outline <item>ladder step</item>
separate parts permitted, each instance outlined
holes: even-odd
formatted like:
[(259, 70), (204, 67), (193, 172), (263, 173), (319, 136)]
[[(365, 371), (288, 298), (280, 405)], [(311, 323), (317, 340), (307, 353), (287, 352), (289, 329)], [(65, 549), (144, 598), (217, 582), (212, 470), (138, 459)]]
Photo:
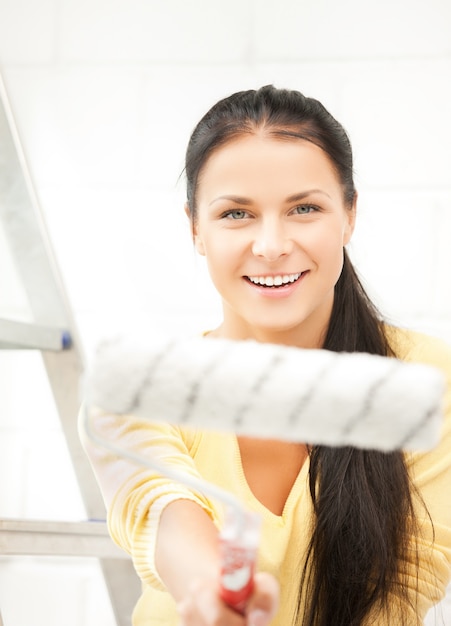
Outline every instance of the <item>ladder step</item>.
[(40, 350), (59, 351), (70, 348), (71, 344), (71, 339), (70, 334), (67, 330), (30, 323), (10, 320), (0, 318), (0, 349), (33, 349)]
[(75, 522), (36, 520), (0, 519), (0, 555), (57, 556), (66, 556), (89, 557), (112, 559), (130, 559), (129, 555), (114, 544), (108, 533), (106, 522), (102, 521), (87, 521)]

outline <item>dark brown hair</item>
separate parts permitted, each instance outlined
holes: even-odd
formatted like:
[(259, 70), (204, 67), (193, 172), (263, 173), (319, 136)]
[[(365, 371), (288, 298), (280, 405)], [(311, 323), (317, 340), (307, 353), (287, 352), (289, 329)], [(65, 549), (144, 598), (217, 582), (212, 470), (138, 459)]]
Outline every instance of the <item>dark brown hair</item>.
[[(399, 452), (385, 453), (348, 447), (340, 448), (317, 446), (311, 449), (309, 483), (315, 514), (315, 521), (305, 563), (302, 569), (301, 591), (307, 608), (299, 623), (308, 626), (360, 626), (373, 608), (386, 615), (387, 623), (407, 624), (407, 617), (392, 613), (395, 609), (389, 605), (389, 594), (400, 597), (409, 605), (408, 582), (404, 563), (416, 558), (409, 540), (417, 535), (413, 497), (417, 495), (410, 481), (403, 454)], [(343, 271), (335, 287), (334, 304), (324, 348), (337, 351), (364, 352), (388, 356), (392, 354), (376, 309), (368, 298), (345, 251)]]
[[(402, 563), (407, 557), (409, 539), (416, 531), (412, 489), (402, 452), (385, 453), (369, 450), (315, 446), (310, 451), (310, 468), (309, 481), (314, 510), (313, 529), (299, 529), (299, 533), (312, 531), (307, 555), (299, 555), (301, 582), (299, 601), (306, 607), (302, 613), (296, 612), (296, 624), (307, 626), (360, 626), (372, 609), (380, 610), (390, 618), (389, 594), (394, 593), (409, 602), (407, 582), (403, 580)], [(320, 102), (295, 91), (266, 86), (256, 90), (238, 92), (216, 103), (194, 129), (186, 153), (187, 201), (192, 220), (196, 220), (196, 190), (204, 166), (212, 153), (236, 137), (248, 133), (262, 132), (281, 139), (301, 139), (314, 143), (327, 154), (341, 181), (346, 207), (351, 208), (355, 196), (352, 149), (345, 130)], [(379, 314), (368, 297), (344, 249), (343, 271), (335, 287), (334, 306), (323, 347), (332, 351), (365, 352), (383, 355), (392, 355)], [(402, 623), (402, 616), (396, 615), (397, 623)]]

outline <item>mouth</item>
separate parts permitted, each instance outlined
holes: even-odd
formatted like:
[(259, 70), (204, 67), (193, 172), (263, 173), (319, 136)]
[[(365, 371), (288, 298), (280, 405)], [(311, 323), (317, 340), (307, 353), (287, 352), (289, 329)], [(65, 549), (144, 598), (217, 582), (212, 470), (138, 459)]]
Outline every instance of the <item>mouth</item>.
[(247, 281), (255, 285), (272, 289), (276, 289), (297, 282), (300, 278), (305, 272), (298, 272), (300, 273), (288, 274), (284, 274), (269, 276), (243, 276)]

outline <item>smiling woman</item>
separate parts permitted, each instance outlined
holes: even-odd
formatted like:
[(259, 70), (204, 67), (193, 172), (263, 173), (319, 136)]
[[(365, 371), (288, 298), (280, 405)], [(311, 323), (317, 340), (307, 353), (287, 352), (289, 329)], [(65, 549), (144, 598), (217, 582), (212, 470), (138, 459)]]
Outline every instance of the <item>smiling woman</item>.
[(109, 419), (100, 413), (95, 427), (103, 436), (140, 455), (150, 454), (230, 491), (264, 519), (254, 590), (242, 615), (225, 604), (218, 593), (219, 564), (218, 531), (224, 520), (220, 504), (144, 468), (133, 465), (85, 443), (109, 508), (109, 527), (113, 538), (131, 554), (145, 587), (132, 619), (135, 626), (169, 625), (196, 626), (265, 626), (412, 626), (421, 624), (428, 609), (442, 598), (451, 570), (451, 512), (448, 501), (451, 478), (451, 349), (437, 340), (386, 324), (367, 296), (345, 251), (354, 230), (357, 208), (351, 145), (343, 128), (319, 102), (298, 92), (266, 87), (234, 94), (217, 103), (201, 120), (191, 136), (186, 155), (187, 197), (186, 207), (196, 251), (205, 256), (212, 279), (222, 302), (223, 320), (203, 341), (216, 337), (344, 352), (363, 352), (434, 365), (444, 370), (448, 382), (442, 438), (436, 449), (423, 453), (386, 452), (252, 439), (140, 422), (131, 415), (124, 431), (114, 430)]
[(281, 138), (262, 127), (256, 133), (237, 137), (212, 154), (204, 166), (199, 180), (193, 224), (194, 241), (198, 252), (206, 257), (211, 277), (226, 306), (222, 325), (214, 334), (239, 339), (249, 337), (280, 341), (282, 331), (289, 334), (290, 344), (296, 336), (296, 344), (311, 347), (320, 347), (323, 343), (333, 304), (335, 285), (342, 271), (344, 246), (349, 242), (354, 227), (355, 201), (346, 207), (341, 183), (333, 163), (321, 148), (302, 138)]

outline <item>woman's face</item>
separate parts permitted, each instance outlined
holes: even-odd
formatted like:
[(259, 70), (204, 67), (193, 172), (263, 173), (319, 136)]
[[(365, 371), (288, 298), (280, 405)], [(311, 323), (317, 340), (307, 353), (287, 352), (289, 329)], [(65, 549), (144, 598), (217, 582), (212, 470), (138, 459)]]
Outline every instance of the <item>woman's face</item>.
[(310, 142), (295, 139), (281, 140), (260, 135), (246, 135), (232, 141), (211, 154), (202, 171), (197, 188), (197, 214), (193, 229), (195, 245), (200, 255), (205, 255), (211, 277), (223, 301), (224, 321), (215, 334), (232, 339), (254, 338), (263, 341), (272, 341), (308, 347), (321, 347), (332, 309), (334, 287), (341, 273), (343, 261), (343, 247), (350, 239), (354, 227), (355, 207), (345, 207), (342, 185), (326, 153)]

